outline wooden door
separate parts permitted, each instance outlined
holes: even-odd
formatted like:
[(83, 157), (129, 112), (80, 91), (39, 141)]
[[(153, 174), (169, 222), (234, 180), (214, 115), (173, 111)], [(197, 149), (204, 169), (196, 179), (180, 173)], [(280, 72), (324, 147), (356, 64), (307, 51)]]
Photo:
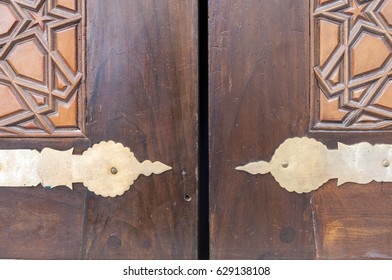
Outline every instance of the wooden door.
[(0, 258), (44, 259), (143, 259), (160, 258), (192, 259), (197, 257), (197, 105), (198, 74), (197, 61), (197, 1), (159, 0), (109, 0), (0, 0), (0, 149), (40, 149), (48, 147), (64, 150), (74, 147), (76, 153), (80, 153), (92, 145), (103, 140), (113, 140), (131, 148), (138, 159), (159, 160), (173, 167), (172, 171), (156, 176), (139, 178), (128, 192), (117, 198), (103, 198), (90, 193), (81, 184), (75, 185), (73, 191), (63, 187), (46, 190), (42, 187), (30, 188), (0, 188)]
[(254, 176), (234, 169), (251, 161), (270, 160), (275, 151), (287, 138), (308, 136), (322, 142), (331, 149), (336, 147), (338, 142), (350, 144), (366, 141), (372, 143), (391, 143), (391, 104), (390, 77), (392, 1), (360, 1), (308, 0), (304, 1), (212, 0), (209, 5), (210, 89), (210, 195), (211, 257), (215, 259), (368, 259), (391, 258), (392, 240), (391, 206), (392, 192), (391, 183), (371, 183), (364, 185), (348, 183), (338, 187), (336, 180), (330, 180), (319, 189), (308, 194), (291, 193), (281, 188), (270, 174)]

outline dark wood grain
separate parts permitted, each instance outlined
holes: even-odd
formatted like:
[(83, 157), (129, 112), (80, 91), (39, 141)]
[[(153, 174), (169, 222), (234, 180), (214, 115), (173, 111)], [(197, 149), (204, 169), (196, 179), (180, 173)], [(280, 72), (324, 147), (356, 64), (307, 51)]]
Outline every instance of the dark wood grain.
[(309, 1), (211, 0), (209, 13), (210, 45), (210, 191), (211, 258), (219, 259), (298, 259), (315, 257), (315, 246), (313, 234), (311, 205), (307, 196), (289, 193), (279, 187), (271, 175), (261, 176), (253, 176), (233, 170), (238, 166), (255, 160), (270, 159), (274, 151), (286, 138), (306, 135), (309, 124)]
[(0, 258), (45, 259), (150, 259), (154, 258), (193, 259), (197, 257), (197, 139), (198, 131), (197, 100), (198, 86), (197, 19), (197, 1), (162, 0), (121, 0), (109, 1), (87, 1), (87, 80), (86, 84), (87, 100), (87, 138), (39, 139), (0, 139), (0, 149), (24, 148), (41, 150), (44, 146), (63, 150), (75, 147), (76, 153), (80, 153), (93, 144), (105, 140), (118, 141), (131, 148), (139, 160), (160, 161), (172, 166), (174, 170), (158, 176), (140, 177), (125, 195), (114, 199), (98, 197), (90, 193), (80, 184), (74, 186), (74, 192), (62, 186), (49, 191), (42, 188), (0, 188)]
[(64, 187), (59, 187), (52, 190), (46, 190), (41, 187), (32, 188), (12, 189), (0, 188), (0, 258), (13, 259), (79, 259), (81, 255), (83, 228), (83, 221), (84, 201), (86, 192), (84, 187), (78, 186), (72, 191)]
[(352, 184), (348, 183), (336, 188), (336, 179), (326, 184), (318, 191), (313, 194), (312, 199), (315, 215), (317, 249), (317, 257), (321, 259), (392, 259), (392, 240), (391, 236), (392, 228), (391, 218), (392, 212), (392, 207), (390, 202), (392, 198), (392, 189), (390, 183), (373, 183), (365, 185)]
[(87, 3), (88, 20), (87, 24), (88, 40), (87, 62), (88, 116), (87, 127), (88, 135), (93, 143), (109, 139), (121, 142), (132, 149), (139, 160), (149, 159), (161, 161), (172, 166), (173, 170), (158, 176), (140, 177), (132, 188), (122, 197), (113, 199), (101, 198), (89, 194), (86, 206), (86, 232), (83, 258), (94, 259), (191, 259), (197, 258), (197, 119), (198, 66), (197, 61), (197, 1), (162, 0), (116, 0), (114, 1), (91, 1)]

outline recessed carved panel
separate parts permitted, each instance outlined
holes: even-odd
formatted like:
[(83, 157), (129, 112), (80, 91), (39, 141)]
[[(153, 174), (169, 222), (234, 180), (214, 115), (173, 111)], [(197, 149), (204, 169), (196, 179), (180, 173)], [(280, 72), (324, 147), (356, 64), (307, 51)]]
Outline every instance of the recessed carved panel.
[(85, 94), (83, 89), (84, 67), (83, 47), (84, 41), (84, 0), (0, 0), (0, 137), (82, 137), (84, 130), (84, 106)]
[(311, 0), (312, 28), (312, 81), (311, 99), (313, 112), (312, 117), (312, 128), (319, 130), (392, 130), (392, 0)]

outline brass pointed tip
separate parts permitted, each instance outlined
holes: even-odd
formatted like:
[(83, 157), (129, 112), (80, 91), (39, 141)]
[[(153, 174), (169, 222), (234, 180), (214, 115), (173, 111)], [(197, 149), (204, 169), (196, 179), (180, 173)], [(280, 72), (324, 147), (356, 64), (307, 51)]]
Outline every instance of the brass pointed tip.
[[(154, 174), (160, 174), (164, 172), (172, 170), (172, 167), (164, 164), (160, 162), (155, 162), (152, 164), (156, 167), (156, 171), (155, 170)], [(157, 172), (161, 172), (159, 173), (155, 173)]]
[(246, 165), (244, 166), (239, 166), (234, 169), (238, 171), (243, 171), (247, 172), (247, 170)]
[(247, 164), (248, 165), (240, 166), (236, 167), (235, 169), (239, 171), (244, 171), (249, 173), (253, 175), (260, 174), (265, 174), (269, 173), (271, 169), (270, 164), (270, 163), (263, 161), (258, 161), (260, 162), (255, 162)]
[(170, 170), (173, 168), (158, 161), (156, 162), (152, 162), (149, 160), (145, 160), (141, 165), (141, 174), (142, 174), (146, 176), (150, 176), (153, 174), (154, 174), (158, 175)]

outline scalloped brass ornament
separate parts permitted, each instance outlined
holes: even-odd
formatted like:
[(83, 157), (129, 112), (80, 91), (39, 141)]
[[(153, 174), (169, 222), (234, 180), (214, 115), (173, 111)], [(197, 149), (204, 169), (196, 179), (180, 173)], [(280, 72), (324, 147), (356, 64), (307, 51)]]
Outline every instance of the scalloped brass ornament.
[(323, 144), (314, 139), (303, 137), (305, 138), (291, 138), (286, 140), (275, 152), (270, 162), (260, 161), (237, 167), (236, 170), (245, 171), (254, 175), (271, 173), (281, 187), (290, 192), (307, 193), (316, 190), (329, 180), (336, 178), (338, 179), (337, 185), (339, 186), (348, 182), (362, 184), (367, 184), (372, 181), (381, 182), (392, 182), (392, 145), (382, 144), (374, 145), (364, 142), (353, 145), (346, 145), (338, 142), (338, 150), (330, 150)]
[(73, 149), (66, 151), (59, 151), (48, 148), (46, 148), (39, 152), (35, 150), (0, 150), (0, 186), (7, 187), (33, 187), (41, 184), (47, 188), (53, 188), (57, 186), (66, 186), (72, 190), (72, 183), (83, 183), (88, 189), (96, 194), (105, 197), (116, 197), (125, 193), (140, 175), (149, 176), (153, 174), (160, 174), (172, 168), (160, 162), (145, 161), (140, 163), (129, 148), (124, 147), (122, 144), (111, 141), (97, 144), (87, 150), (81, 155), (73, 155)]

